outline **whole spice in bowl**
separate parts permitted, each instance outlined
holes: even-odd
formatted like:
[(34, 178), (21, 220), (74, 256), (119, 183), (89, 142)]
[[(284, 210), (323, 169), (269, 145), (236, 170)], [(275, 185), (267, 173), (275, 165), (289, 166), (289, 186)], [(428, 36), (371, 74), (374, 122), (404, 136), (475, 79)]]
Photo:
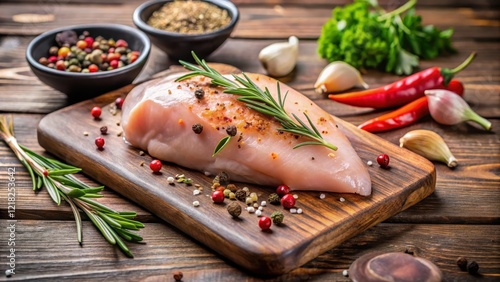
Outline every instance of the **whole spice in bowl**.
[(147, 23), (151, 26), (158, 29), (172, 32), (188, 34), (199, 34), (211, 32), (221, 29), (229, 25), (231, 18), (226, 10), (221, 8), (214, 4), (202, 1), (172, 1), (165, 4), (158, 10), (154, 12), (148, 20)]

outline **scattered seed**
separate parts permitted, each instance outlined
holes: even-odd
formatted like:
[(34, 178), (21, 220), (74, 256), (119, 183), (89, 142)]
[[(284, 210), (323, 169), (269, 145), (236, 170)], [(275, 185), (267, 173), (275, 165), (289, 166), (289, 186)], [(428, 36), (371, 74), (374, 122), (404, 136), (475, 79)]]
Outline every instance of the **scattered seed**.
[(119, 126), (122, 124), (118, 121), (117, 123), (116, 121), (116, 125)]
[(303, 212), (304, 211), (300, 208), (297, 209), (297, 214), (302, 214)]
[(194, 190), (193, 191), (193, 195), (198, 195), (202, 192), (197, 189), (196, 189)]
[(258, 209), (259, 207), (258, 203), (254, 203), (253, 206), (254, 208)]
[(194, 207), (198, 207), (200, 205), (199, 201), (193, 201), (193, 205)]
[(323, 193), (321, 193), (319, 197), (321, 199), (325, 199), (326, 195)]
[(267, 204), (267, 202), (266, 201), (262, 201), (261, 204), (261, 206), (266, 206)]
[(293, 208), (291, 208), (290, 211), (291, 214), (296, 214), (297, 213), (297, 209)]
[(370, 166), (374, 165), (373, 164), (373, 162), (371, 161), (367, 161), (367, 165)]
[(254, 213), (255, 212), (255, 208), (253, 207), (247, 207), (246, 210), (250, 213)]
[(146, 162), (142, 161), (141, 161), (139, 165), (142, 166), (144, 166), (144, 163)]
[(298, 199), (299, 196), (297, 194), (293, 194), (293, 197), (296, 199)]
[(88, 136), (89, 134), (90, 133), (86, 131), (84, 132), (83, 133), (84, 136)]
[(146, 155), (145, 154), (145, 152), (141, 150), (140, 152), (139, 150), (139, 155), (142, 156)]
[(262, 208), (264, 207), (260, 206), (259, 205), (258, 210), (262, 211), (264, 209)]
[(173, 273), (173, 277), (175, 281), (181, 281), (183, 277), (183, 273), (180, 271), (176, 271)]
[(118, 133), (117, 134), (118, 137), (122, 136), (123, 132), (121, 131)]
[(341, 197), (339, 200), (341, 201), (339, 202), (345, 202), (345, 198)]

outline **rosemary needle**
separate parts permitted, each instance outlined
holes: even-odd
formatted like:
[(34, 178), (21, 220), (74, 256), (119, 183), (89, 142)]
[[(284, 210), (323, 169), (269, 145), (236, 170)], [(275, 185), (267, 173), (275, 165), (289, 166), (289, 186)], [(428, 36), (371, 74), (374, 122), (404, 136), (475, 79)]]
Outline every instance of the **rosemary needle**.
[(145, 228), (143, 223), (131, 219), (136, 216), (136, 212), (118, 212), (92, 199), (103, 197), (99, 193), (103, 190), (104, 186), (94, 187), (90, 186), (75, 177), (73, 174), (81, 171), (82, 169), (62, 163), (62, 162), (39, 155), (18, 143), (14, 135), (12, 117), (8, 118), (4, 116), (0, 115), (0, 136), (14, 152), (20, 161), (26, 168), (32, 179), (33, 186), (33, 190), (37, 190), (44, 186), (54, 202), (59, 205), (62, 199), (69, 204), (74, 214), (77, 230), (77, 238), (79, 243), (82, 244), (82, 222), (80, 214), (80, 210), (84, 212), (110, 244), (116, 245), (129, 257), (134, 257), (122, 239), (133, 242), (142, 241), (142, 237), (130, 231)]
[[(211, 83), (225, 88), (224, 92), (231, 94), (238, 95), (237, 100), (243, 102), (250, 108), (258, 112), (274, 117), (283, 126), (277, 130), (288, 132), (309, 138), (312, 140), (300, 143), (294, 146), (293, 149), (308, 145), (320, 145), (336, 151), (337, 147), (324, 139), (306, 113), (304, 113), (307, 123), (303, 121), (294, 114), (291, 116), (287, 113), (284, 107), (287, 95), (287, 92), (282, 98), (279, 82), (277, 82), (277, 89), (278, 101), (275, 100), (267, 87), (263, 90), (258, 86), (243, 72), (241, 77), (233, 74), (234, 81), (224, 76), (209, 66), (204, 60), (200, 60), (194, 52), (191, 53), (198, 66), (184, 61), (179, 61), (183, 66), (191, 72), (176, 79), (176, 81), (180, 81), (200, 75), (211, 79)], [(221, 151), (229, 142), (230, 138), (224, 137), (217, 145), (213, 155)]]

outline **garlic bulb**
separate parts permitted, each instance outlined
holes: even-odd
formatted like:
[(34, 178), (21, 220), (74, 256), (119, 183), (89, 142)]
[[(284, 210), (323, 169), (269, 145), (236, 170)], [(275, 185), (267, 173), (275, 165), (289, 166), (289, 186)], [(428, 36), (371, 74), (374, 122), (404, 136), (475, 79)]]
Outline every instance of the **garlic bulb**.
[(437, 89), (435, 90), (426, 90), (425, 94), (428, 98), (429, 110), (432, 117), (435, 120), (439, 123), (447, 125), (454, 125), (466, 121), (473, 121), (479, 124), (487, 130), (491, 130), (491, 122), (485, 119), (474, 112), (463, 98), (448, 90)]
[(259, 54), (259, 60), (270, 76), (279, 77), (285, 76), (291, 72), (294, 68), (297, 62), (298, 54), (298, 45), (299, 41), (297, 37), (291, 36), (287, 42), (274, 43), (262, 49)]
[(321, 72), (314, 86), (316, 92), (321, 93), (337, 92), (344, 91), (357, 86), (358, 87), (368, 88), (368, 86), (363, 80), (359, 71), (350, 65), (344, 62), (340, 61), (335, 61), (326, 66)]
[(443, 139), (436, 133), (432, 131), (428, 130), (414, 130), (405, 134), (400, 140), (400, 147), (406, 148), (430, 160), (444, 162), (450, 167), (455, 167), (459, 164), (456, 159), (451, 152), (449, 148)]

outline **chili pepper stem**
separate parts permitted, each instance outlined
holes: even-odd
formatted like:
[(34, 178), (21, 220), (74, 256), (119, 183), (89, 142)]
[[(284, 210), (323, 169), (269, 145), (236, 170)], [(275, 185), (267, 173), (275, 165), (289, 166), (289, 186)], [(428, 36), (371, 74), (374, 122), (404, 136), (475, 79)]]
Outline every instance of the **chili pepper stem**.
[(467, 59), (463, 61), (460, 65), (452, 69), (443, 68), (441, 69), (441, 73), (444, 79), (444, 85), (447, 86), (455, 74), (456, 74), (464, 69), (473, 61), (476, 56), (476, 52), (474, 52), (469, 55)]

